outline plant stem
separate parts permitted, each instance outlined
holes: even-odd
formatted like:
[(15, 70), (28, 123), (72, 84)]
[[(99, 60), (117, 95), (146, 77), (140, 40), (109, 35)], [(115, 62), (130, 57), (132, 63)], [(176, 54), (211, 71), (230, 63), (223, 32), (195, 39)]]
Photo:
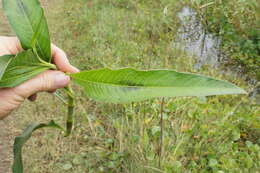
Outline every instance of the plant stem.
[(73, 117), (74, 113), (75, 101), (74, 93), (71, 87), (69, 86), (64, 88), (67, 94), (68, 98), (68, 110), (67, 115), (66, 130), (65, 137), (69, 136), (71, 133), (73, 126)]
[(52, 70), (57, 70), (57, 68), (54, 64), (48, 63), (43, 61), (42, 63), (41, 61), (41, 66), (47, 67)]
[(34, 46), (33, 51), (34, 53), (38, 59), (42, 66), (44, 66), (48, 67), (53, 70), (57, 70), (57, 69), (56, 65), (45, 61), (41, 59), (39, 55), (38, 56), (38, 52), (37, 52), (35, 47)]
[(161, 106), (160, 115), (160, 129), (161, 127), (160, 132), (161, 130), (160, 137), (160, 144), (159, 148), (160, 146), (159, 151), (159, 168), (161, 168), (161, 162), (163, 150), (163, 114), (164, 102), (164, 98), (162, 98)]

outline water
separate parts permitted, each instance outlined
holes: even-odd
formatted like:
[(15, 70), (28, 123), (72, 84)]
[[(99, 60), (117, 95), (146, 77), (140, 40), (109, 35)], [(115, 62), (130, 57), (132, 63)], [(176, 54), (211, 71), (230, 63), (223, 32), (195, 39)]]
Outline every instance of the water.
[[(216, 68), (221, 64), (228, 59), (221, 51), (220, 45), (221, 43), (221, 39), (215, 36), (211, 33), (207, 32), (202, 23), (202, 19), (198, 15), (196, 11), (191, 8), (186, 6), (182, 8), (182, 10), (177, 14), (180, 21), (180, 26), (177, 33), (177, 37), (173, 45), (175, 48), (183, 50), (191, 56), (195, 57), (197, 61), (194, 67), (196, 69), (200, 69), (204, 65), (209, 65)], [(250, 99), (256, 104), (260, 104), (260, 84), (258, 87), (258, 81), (247, 76), (246, 75), (246, 79), (250, 85), (257, 85), (254, 90), (249, 94)], [(220, 69), (219, 71), (223, 73), (231, 73), (238, 76), (244, 77), (243, 71), (243, 67), (236, 66), (234, 67), (229, 67), (229, 69), (224, 71)]]
[(178, 18), (180, 19), (180, 27), (178, 30), (177, 38), (175, 44), (174, 42), (174, 46), (178, 46), (178, 48), (182, 49), (186, 52), (192, 56), (196, 57), (197, 61), (195, 68), (197, 69), (201, 68), (202, 65), (206, 64), (210, 65), (214, 67), (218, 66), (221, 59), (221, 55), (220, 48), (221, 39), (220, 39), (216, 37), (212, 34), (207, 32), (204, 27), (201, 21), (202, 20), (197, 17), (198, 16), (196, 11), (188, 7), (184, 7), (178, 14)]
[(260, 105), (260, 81), (259, 83), (249, 95), (250, 100), (254, 103), (258, 105)]

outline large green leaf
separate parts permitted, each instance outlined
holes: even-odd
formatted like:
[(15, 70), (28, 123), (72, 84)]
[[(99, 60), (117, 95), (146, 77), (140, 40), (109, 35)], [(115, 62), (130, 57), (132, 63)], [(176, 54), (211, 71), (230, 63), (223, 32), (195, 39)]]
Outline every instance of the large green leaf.
[(13, 58), (12, 57), (11, 61), (5, 71), (0, 81), (0, 88), (14, 87), (30, 79), (46, 70), (50, 68), (44, 64), (41, 63), (35, 56), (31, 50), (27, 50), (22, 52), (18, 54)]
[(22, 148), (24, 145), (29, 139), (34, 131), (41, 128), (45, 128), (46, 127), (59, 129), (63, 131), (63, 128), (61, 127), (53, 121), (51, 121), (47, 124), (43, 124), (35, 123), (30, 125), (25, 129), (21, 135), (15, 138), (14, 146), (13, 147), (14, 157), (13, 168), (12, 166), (13, 173), (23, 173), (23, 169), (22, 154)]
[(12, 58), (16, 57), (13, 55), (3, 55), (5, 56), (1, 56), (0, 59), (0, 81), (2, 79), (2, 75), (3, 76), (6, 69), (10, 62), (11, 62)]
[(104, 69), (86, 71), (70, 75), (75, 82), (84, 87), (87, 95), (88, 96), (98, 101), (117, 103), (126, 103), (136, 101), (140, 101), (157, 97), (167, 97), (190, 96), (203, 96), (227, 94), (245, 94), (246, 92), (242, 89), (228, 82), (214, 79), (212, 78), (200, 75), (185, 73), (181, 73), (170, 70), (162, 70), (140, 71), (128, 68), (116, 70)]
[(38, 0), (3, 0), (3, 5), (4, 11), (8, 19), (10, 24), (21, 42), (22, 46), (25, 50), (29, 49), (33, 49), (35, 47), (38, 54), (44, 61), (51, 62), (51, 55), (50, 42), (48, 26), (44, 14), (44, 12)]

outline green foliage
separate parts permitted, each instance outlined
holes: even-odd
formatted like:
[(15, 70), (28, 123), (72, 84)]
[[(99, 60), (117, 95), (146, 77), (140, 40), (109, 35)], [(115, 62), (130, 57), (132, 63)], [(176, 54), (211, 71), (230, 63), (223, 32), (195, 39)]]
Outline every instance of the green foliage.
[(4, 55), (6, 56), (1, 56), (0, 59), (0, 80), (1, 80), (6, 70), (6, 69), (14, 56), (12, 55)]
[(215, 0), (201, 0), (203, 1), (194, 2), (194, 4), (201, 6), (208, 3), (212, 3), (212, 4), (199, 11), (205, 19), (205, 25), (209, 31), (215, 33), (223, 39), (222, 47), (227, 56), (232, 59), (235, 65), (242, 65), (247, 72), (255, 77), (260, 81), (260, 48), (259, 37), (260, 33), (259, 28), (259, 12), (260, 8), (258, 0), (252, 0), (248, 1), (242, 0), (225, 0), (221, 1)]
[(8, 56), (11, 57), (8, 65), (4, 72), (4, 73), (0, 81), (0, 88), (14, 87), (20, 84), (45, 71), (50, 68), (45, 64), (41, 63), (35, 56), (31, 50), (27, 50), (29, 51), (24, 51), (18, 54), (14, 57), (12, 56)]
[[(229, 96), (207, 97), (207, 99), (189, 98), (183, 98), (167, 99), (164, 109), (164, 151), (161, 169), (158, 165), (157, 149), (160, 132), (158, 123), (160, 119), (157, 112), (160, 108), (160, 100), (154, 99), (144, 102), (125, 105), (101, 104), (88, 99), (79, 88), (75, 87), (78, 100), (74, 132), (69, 140), (59, 140), (62, 136), (56, 132), (49, 138), (49, 133), (43, 133), (47, 141), (41, 141), (41, 149), (49, 151), (48, 153), (37, 153), (39, 147), (35, 137), (27, 148), (28, 152), (32, 146), (34, 151), (25, 153), (27, 169), (37, 173), (52, 172), (62, 173), (67, 172), (79, 173), (86, 172), (108, 172), (106, 156), (113, 152), (118, 153), (122, 152), (127, 153), (122, 162), (118, 161), (120, 167), (115, 168), (110, 172), (117, 173), (153, 173), (164, 172), (168, 173), (183, 172), (201, 173), (224, 172), (256, 172), (260, 169), (259, 160), (260, 145), (259, 120), (260, 111), (259, 106), (252, 105), (246, 96)], [(68, 53), (71, 62), (82, 69), (91, 69), (108, 67), (117, 68), (130, 66), (139, 69), (159, 68), (176, 69), (180, 71), (195, 72), (193, 68), (194, 63), (191, 58), (184, 53), (171, 47), (172, 40), (177, 30), (175, 14), (182, 6), (178, 5), (181, 1), (168, 0), (158, 1), (151, 0), (133, 1), (96, 0), (88, 1), (83, 0), (67, 1), (60, 0), (49, 2), (47, 15), (51, 30), (52, 36), (57, 44), (63, 48)], [(55, 109), (56, 105), (63, 106), (50, 95), (43, 94), (37, 104), (40, 106), (51, 102), (53, 109), (35, 108), (31, 112), (39, 111), (41, 120), (47, 119), (44, 115), (47, 110), (50, 118), (56, 117), (61, 123), (64, 109)], [(215, 69), (208, 67), (203, 67), (198, 73), (230, 81), (250, 90), (251, 86), (247, 85), (244, 80), (230, 73), (220, 73)], [(27, 104), (16, 113), (26, 115), (32, 104)], [(69, 163), (73, 166), (69, 171), (63, 170), (61, 165)], [(218, 160), (218, 164), (210, 167), (208, 162), (212, 159)], [(80, 156), (81, 164), (73, 164), (74, 158)], [(252, 160), (254, 164), (250, 167), (245, 166), (245, 162)], [(162, 14), (166, 5), (168, 9), (167, 17)], [(246, 146), (249, 140), (253, 143), (251, 150)], [(21, 126), (29, 120), (24, 120), (18, 124)], [(53, 145), (58, 145), (59, 150), (53, 149)], [(35, 120), (34, 115), (30, 113), (30, 118)], [(232, 140), (238, 137), (238, 133), (241, 137), (236, 141)], [(126, 9), (126, 2), (131, 8)], [(153, 34), (151, 38), (147, 31)], [(40, 164), (34, 164), (36, 159)], [(165, 17), (168, 25), (164, 24)], [(166, 29), (169, 25), (172, 29)], [(61, 32), (60, 28), (65, 28)], [(236, 9), (232, 8), (235, 13)]]
[[(248, 130), (247, 123), (252, 127), (256, 126), (247, 122), (259, 122), (256, 117), (258, 113), (256, 108), (247, 105), (237, 110), (232, 107), (241, 106), (235, 103), (240, 102), (240, 98), (230, 97), (210, 97), (207, 103), (201, 104), (196, 98), (167, 100), (163, 117), (166, 122), (164, 137), (165, 141), (162, 168), (157, 168), (158, 156), (157, 158), (158, 146), (157, 141), (161, 132), (158, 125), (158, 113), (159, 105), (157, 100), (144, 103), (120, 106), (103, 104), (97, 104), (83, 97), (77, 88), (77, 94), (79, 98), (76, 127), (74, 135), (66, 141), (66, 138), (61, 145), (60, 135), (53, 133), (44, 135), (44, 139), (30, 145), (39, 147), (39, 144), (46, 144), (46, 150), (53, 150), (54, 145), (59, 147), (59, 151), (64, 151), (60, 158), (54, 159), (51, 152), (47, 152), (41, 157), (36, 157), (32, 154), (42, 155), (44, 153), (31, 151), (25, 159), (30, 163), (26, 171), (47, 172), (62, 172), (66, 171), (91, 172), (159, 172), (164, 171), (168, 173), (191, 171), (195, 172), (220, 171), (237, 170), (245, 165), (244, 170), (254, 170), (258, 165), (254, 163), (258, 156), (249, 153), (259, 151), (258, 145), (254, 143), (250, 144), (251, 138), (246, 138), (250, 151), (236, 144), (241, 141), (241, 136), (244, 132), (238, 127), (243, 126)], [(149, 1), (141, 1), (137, 3), (130, 1), (89, 1), (78, 0), (65, 2), (66, 6), (61, 16), (55, 15), (61, 22), (65, 18), (69, 19), (67, 24), (55, 21), (55, 25), (62, 25), (55, 33), (55, 37), (69, 52), (73, 56), (77, 56), (74, 60), (82, 68), (106, 66), (113, 67), (130, 66), (142, 68), (163, 67), (177, 68), (186, 71), (191, 62), (176, 63), (179, 57), (175, 50), (170, 49), (169, 44), (175, 32), (171, 24), (171, 16), (166, 17), (159, 2)], [(46, 110), (46, 103), (40, 101), (40, 106), (36, 104), (37, 114), (44, 112), (44, 116), (31, 117), (36, 121), (44, 120), (46, 116), (60, 120), (64, 113), (53, 99), (48, 99), (49, 106), (54, 108)], [(169, 9), (174, 9), (170, 1), (164, 1), (163, 5), (169, 5)], [(44, 168), (40, 168), (35, 164), (35, 160), (40, 161)], [(241, 124), (237, 124), (248, 114), (247, 120)], [(67, 127), (71, 128), (72, 121), (68, 121)], [(79, 151), (74, 155), (69, 154), (74, 150)], [(245, 160), (246, 164), (241, 163), (236, 160)], [(228, 79), (238, 83), (232, 77)], [(258, 134), (253, 130), (251, 134)], [(72, 118), (69, 113), (68, 120)], [(83, 75), (84, 79), (89, 77)], [(34, 49), (33, 53), (38, 54)], [(51, 111), (50, 115), (45, 114)], [(89, 73), (94, 71), (82, 72)], [(57, 5), (52, 7), (61, 7)], [(46, 163), (52, 162), (52, 165)]]
[(19, 39), (22, 45), (23, 49), (27, 50), (28, 49), (36, 49), (38, 54), (41, 59), (47, 62), (51, 62), (51, 51), (50, 44), (49, 32), (46, 20), (44, 14), (44, 12), (38, 0), (3, 0), (3, 6), (5, 13), (8, 18), (9, 22)]
[[(48, 26), (45, 18), (43, 10), (38, 0), (3, 0), (3, 6), (5, 14), (8, 18), (9, 22), (16, 33), (19, 39), (24, 50), (13, 57), (9, 60), (2, 59), (1, 69), (1, 73), (0, 88), (6, 88), (15, 87), (28, 80), (45, 71), (49, 69), (56, 69), (56, 65), (50, 64), (51, 60), (51, 44), (49, 36)], [(51, 123), (46, 125), (44, 124), (38, 124), (30, 126), (28, 128), (21, 137), (16, 138), (17, 140), (14, 145), (14, 154), (13, 173), (23, 173), (23, 166), (21, 152), (23, 145), (30, 137), (32, 132), (35, 130), (46, 127), (57, 127), (53, 120)], [(74, 105), (74, 100), (73, 93), (69, 86), (64, 89), (68, 96), (68, 106), (67, 127), (65, 136), (67, 136), (71, 133), (73, 121)]]
[(81, 85), (85, 89), (87, 96), (96, 100), (105, 102), (116, 103), (130, 103), (134, 101), (141, 101), (153, 98), (164, 97), (193, 96), (203, 96), (227, 94), (245, 94), (246, 92), (230, 83), (199, 75), (184, 73), (180, 73), (175, 71), (167, 70), (138, 71), (130, 68), (126, 68), (124, 69), (114, 70), (106, 69), (94, 70), (82, 72), (70, 75), (74, 81)]
[(22, 148), (24, 144), (28, 141), (34, 131), (41, 128), (47, 128), (45, 127), (51, 128), (55, 128), (61, 130), (63, 130), (63, 128), (58, 125), (53, 121), (52, 121), (47, 124), (39, 124), (35, 123), (28, 126), (21, 135), (15, 138), (14, 147), (14, 157), (13, 172), (16, 173), (23, 173), (22, 153)]

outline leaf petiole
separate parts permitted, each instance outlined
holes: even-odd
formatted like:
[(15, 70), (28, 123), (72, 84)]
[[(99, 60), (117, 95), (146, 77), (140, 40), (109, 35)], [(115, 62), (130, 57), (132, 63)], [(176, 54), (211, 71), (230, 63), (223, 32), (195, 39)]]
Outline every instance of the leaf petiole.
[(41, 59), (37, 52), (35, 47), (34, 46), (33, 51), (37, 58), (40, 62), (42, 66), (48, 67), (53, 70), (57, 70), (57, 69), (56, 65), (53, 64), (45, 61)]
[(45, 62), (41, 62), (40, 65), (44, 67), (47, 67), (52, 70), (57, 70), (57, 67), (53, 64)]

